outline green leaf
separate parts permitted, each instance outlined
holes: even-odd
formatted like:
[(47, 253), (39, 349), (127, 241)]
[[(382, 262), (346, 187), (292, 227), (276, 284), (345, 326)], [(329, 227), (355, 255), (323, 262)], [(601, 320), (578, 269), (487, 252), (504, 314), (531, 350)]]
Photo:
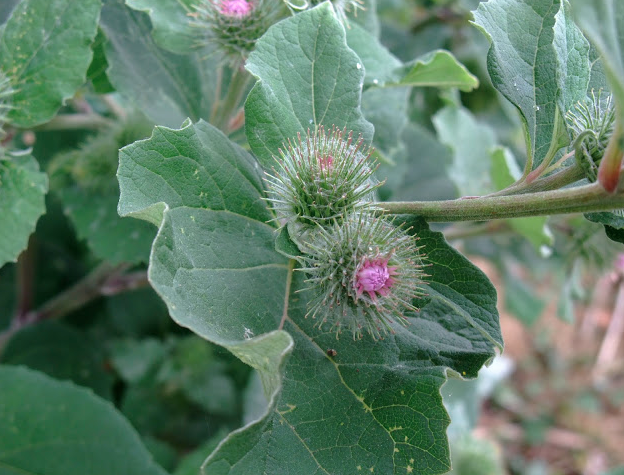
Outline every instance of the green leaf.
[(37, 372), (21, 367), (0, 366), (0, 385), (3, 389), (0, 399), (0, 463), (6, 473), (44, 473), (48, 475), (95, 475), (126, 474), (165, 475), (164, 471), (155, 464), (133, 428), (110, 404), (96, 396), (90, 391), (70, 383), (57, 381)]
[(591, 72), (591, 66), (589, 56), (589, 43), (580, 30), (573, 22), (569, 2), (564, 0), (561, 8), (557, 14), (554, 29), (555, 34), (554, 43), (558, 66), (559, 95), (558, 102), (560, 109), (564, 114), (574, 106), (577, 102), (586, 99)]
[(215, 93), (216, 75), (216, 68), (198, 55), (177, 55), (160, 49), (152, 38), (149, 18), (146, 14), (129, 9), (121, 0), (105, 0), (102, 15), (101, 26), (108, 40), (105, 49), (109, 67), (107, 74), (112, 86), (157, 124), (172, 127), (179, 127), (188, 116), (194, 121), (209, 117)]
[(443, 50), (437, 50), (426, 54), (416, 59), (393, 72), (394, 81), (392, 85), (405, 85), (425, 87), (435, 87), (442, 88), (455, 87), (465, 92), (469, 92), (478, 87), (479, 83), (478, 79), (468, 71), (466, 67), (457, 60), (450, 52)]
[[(312, 319), (306, 319), (307, 305), (304, 278), (283, 255), (275, 250), (275, 229), (264, 223), (272, 217), (264, 207), (259, 171), (250, 162), (251, 158), (210, 125), (201, 122), (176, 131), (157, 127), (152, 138), (121, 149), (119, 176), (121, 188), (120, 210), (152, 220), (158, 215), (144, 210), (158, 210), (163, 221), (153, 247), (149, 271), (151, 284), (164, 299), (174, 320), (201, 336), (225, 347), (259, 371), (269, 405), (262, 418), (231, 434), (205, 464), (205, 474), (294, 473), (305, 475), (315, 473), (350, 474), (373, 467), (379, 473), (405, 473), (409, 466), (417, 473), (441, 474), (448, 470), (448, 452), (445, 431), (448, 421), (439, 392), (448, 367), (468, 377), (475, 377), (481, 365), (494, 355), (494, 347), (503, 345), (496, 310), (496, 292), (484, 275), (447, 244), (440, 233), (431, 233), (423, 221), (413, 220), (406, 224), (419, 237), (429, 263), (428, 302), (407, 328), (399, 326), (385, 340), (373, 341), (367, 336), (357, 341), (320, 330)], [(330, 358), (325, 351), (335, 348), (338, 356)], [(277, 329), (284, 315), (286, 332)]]
[(347, 44), (359, 55), (366, 70), (365, 85), (381, 87), (399, 86), (434, 87), (444, 88), (456, 87), (463, 91), (469, 92), (479, 86), (479, 80), (467, 70), (450, 52), (443, 50), (432, 51), (408, 63), (404, 64), (391, 53), (373, 36), (365, 29), (357, 25), (351, 25), (347, 32)]
[(96, 37), (92, 46), (93, 52), (93, 58), (91, 63), (87, 72), (87, 77), (91, 82), (95, 91), (100, 94), (104, 94), (114, 92), (114, 88), (110, 83), (106, 74), (106, 70), (108, 67), (108, 62), (105, 53), (105, 46), (106, 38), (100, 29)]
[(12, 97), (12, 109), (8, 115), (10, 123), (19, 127), (29, 127), (46, 122), (54, 116), (65, 100), (72, 97), (76, 91), (85, 81), (86, 73), (92, 58), (91, 44), (95, 38), (101, 5), (101, 0), (22, 0), (14, 9), (0, 36), (0, 70), (10, 78), (15, 93)]
[(490, 175), (491, 162), (488, 158), (496, 143), (495, 135), (492, 129), (483, 124), (477, 122), (470, 112), (462, 107), (446, 106), (433, 116), (433, 122), (441, 142), (451, 148), (453, 152), (453, 163), (448, 172), (449, 176), (455, 183), (461, 196), (478, 196), (494, 190)]
[(0, 214), (3, 218), (3, 223), (0, 227), (0, 267), (7, 262), (15, 261), (20, 252), (26, 248), (29, 236), (34, 231), (37, 220), (45, 211), (44, 197), (48, 188), (47, 176), (39, 171), (38, 163), (31, 155), (0, 158)]
[(103, 353), (96, 342), (88, 338), (83, 333), (61, 323), (50, 321), (44, 322), (23, 329), (16, 333), (8, 342), (2, 353), (1, 362), (7, 365), (24, 365), (34, 370), (40, 371), (54, 378), (64, 380), (70, 380), (79, 385), (91, 388), (95, 393), (104, 398), (110, 399), (113, 381), (111, 375), (105, 370)]
[[(275, 405), (263, 418), (230, 435), (206, 461), (204, 473), (213, 475), (247, 473), (304, 474), (321, 473), (342, 474), (364, 472), (391, 474), (418, 473), (445, 473), (449, 469), (445, 434), (448, 418), (442, 406), (440, 388), (445, 380), (445, 368), (449, 366), (462, 375), (474, 376), (483, 362), (494, 355), (492, 347), (502, 344), (495, 309), (495, 292), (483, 274), (446, 244), (441, 234), (430, 232), (423, 220), (412, 220), (407, 223), (418, 236), (430, 263), (429, 302), (407, 328), (395, 327), (396, 334), (376, 342), (367, 337), (357, 341), (343, 335), (338, 339), (331, 333), (320, 331), (312, 320), (303, 318), (306, 312), (305, 295), (296, 290), (305, 286), (302, 275), (295, 272), (285, 329), (294, 337), (295, 347), (285, 369), (283, 388)], [(327, 348), (336, 349), (336, 357), (327, 356)]]
[(174, 2), (165, 0), (126, 0), (126, 4), (133, 9), (142, 11), (148, 13), (153, 27), (152, 35), (155, 41), (159, 46), (175, 53), (184, 54), (190, 53), (197, 45), (197, 40), (189, 21), (189, 17), (188, 13), (193, 12), (192, 6), (198, 2), (195, 0), (179, 0)]
[(574, 19), (601, 55), (602, 64), (621, 116), (620, 120), (624, 120), (624, 3), (619, 0), (570, 0)]
[(624, 243), (624, 210), (616, 210), (612, 212), (605, 212), (585, 213), (585, 218), (592, 222), (598, 223), (604, 225), (606, 236), (614, 242)]
[(480, 4), (474, 13), (475, 23), (489, 39), (491, 43), (488, 55), (488, 71), (493, 84), (520, 112), (525, 127), (527, 150), (531, 169), (537, 167), (551, 152), (551, 141), (559, 142), (559, 121), (557, 109), (557, 99), (559, 94), (558, 73), (558, 56), (554, 46), (555, 36), (554, 26), (561, 0), (491, 0)]
[(0, 25), (4, 24), (10, 16), (13, 10), (20, 0), (4, 0), (0, 5)]
[(373, 126), (364, 119), (360, 108), (361, 92), (364, 79), (364, 69), (360, 59), (346, 44), (344, 28), (337, 19), (330, 2), (325, 3), (273, 25), (258, 41), (255, 49), (249, 56), (246, 67), (258, 80), (248, 96), (245, 107), (247, 137), (252, 150), (263, 166), (270, 166), (278, 150), (286, 142), (297, 138), (298, 133), (305, 134), (308, 129), (314, 130), (319, 126), (345, 128), (361, 135), (368, 144), (373, 137)]
[(408, 120), (407, 116), (409, 100), (409, 92), (408, 88), (394, 88), (390, 89), (370, 88), (363, 93), (362, 98), (362, 110), (365, 118), (373, 124), (375, 128), (375, 135), (373, 141), (373, 145), (377, 153), (383, 153), (387, 158), (400, 144), (400, 138)]

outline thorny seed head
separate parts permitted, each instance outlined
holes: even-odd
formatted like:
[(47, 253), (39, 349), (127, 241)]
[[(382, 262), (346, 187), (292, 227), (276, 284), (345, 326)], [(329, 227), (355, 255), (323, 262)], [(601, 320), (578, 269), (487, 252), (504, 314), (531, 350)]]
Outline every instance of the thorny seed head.
[(355, 339), (361, 337), (364, 330), (376, 338), (389, 331), (393, 332), (391, 323), (396, 321), (406, 325), (408, 314), (418, 311), (415, 300), (423, 296), (424, 260), (415, 238), (385, 218), (366, 212), (349, 215), (340, 225), (336, 220), (330, 227), (322, 228), (315, 241), (306, 243), (303, 247), (304, 254), (300, 256), (301, 270), (306, 273), (308, 287), (304, 290), (311, 290), (312, 294), (307, 315), (318, 320), (319, 328), (328, 323), (338, 333), (345, 327), (349, 327)]
[(584, 101), (579, 101), (571, 110), (566, 113), (566, 119), (572, 138), (575, 151), (575, 159), (584, 171), (587, 178), (592, 182), (596, 181), (598, 167), (614, 129), (615, 115), (615, 110), (611, 94), (602, 99), (602, 89), (596, 94), (592, 88), (591, 95)]
[(342, 222), (346, 216), (355, 212), (375, 209), (372, 200), (374, 191), (380, 184), (373, 177), (375, 165), (370, 160), (371, 150), (364, 146), (361, 136), (357, 141), (353, 141), (353, 133), (333, 127), (329, 132), (322, 126), (314, 133), (308, 132), (305, 138), (299, 134), (295, 142), (289, 141), (287, 146), (279, 150), (280, 158), (276, 158), (277, 165), (272, 174), (267, 173), (268, 199), (273, 205), (280, 225), (288, 224), (291, 237), (301, 248), (301, 242), (309, 238), (308, 233), (316, 233), (320, 227), (332, 227), (335, 221)]
[(192, 17), (190, 24), (197, 28), (199, 38), (197, 46), (202, 47), (208, 46), (214, 48), (215, 52), (221, 55), (224, 60), (234, 66), (239, 66), (247, 57), (254, 47), (256, 42), (280, 16), (280, 3), (276, 0), (199, 0), (191, 7), (195, 10), (188, 15)]

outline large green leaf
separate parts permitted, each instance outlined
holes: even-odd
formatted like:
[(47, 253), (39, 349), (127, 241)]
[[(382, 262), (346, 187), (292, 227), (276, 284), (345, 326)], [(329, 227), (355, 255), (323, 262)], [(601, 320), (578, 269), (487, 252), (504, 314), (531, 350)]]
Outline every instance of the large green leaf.
[(559, 93), (558, 74), (558, 56), (554, 45), (556, 16), (560, 8), (561, 0), (491, 0), (480, 4), (474, 13), (475, 23), (489, 39), (491, 44), (488, 56), (488, 69), (493, 85), (513, 104), (519, 109), (525, 126), (529, 164), (534, 168), (553, 152), (550, 149), (552, 140), (559, 142), (561, 121), (561, 115), (556, 107)]
[(603, 66), (608, 79), (618, 107), (619, 113), (623, 115), (620, 120), (624, 120), (624, 3), (620, 0), (569, 0), (572, 5), (574, 18), (584, 32), (597, 49), (601, 56)]
[(14, 261), (27, 244), (28, 238), (35, 228), (36, 222), (45, 211), (44, 197), (47, 191), (48, 185), (47, 176), (39, 171), (38, 163), (31, 155), (16, 157), (0, 157), (0, 214), (3, 218), (3, 223), (0, 227), (0, 266), (10, 261)]
[(102, 0), (22, 0), (15, 8), (0, 34), (0, 70), (11, 79), (11, 84), (16, 91), (12, 98), (13, 109), (9, 113), (9, 122), (20, 127), (30, 127), (48, 121), (54, 116), (65, 100), (72, 97), (76, 91), (85, 81), (86, 73), (92, 58), (91, 44), (96, 34)]
[(179, 0), (173, 2), (169, 0), (126, 0), (126, 4), (134, 9), (147, 12), (154, 27), (152, 34), (156, 43), (161, 47), (174, 52), (182, 54), (190, 53), (197, 45), (197, 36), (190, 23), (190, 18), (188, 14), (193, 11), (192, 6), (200, 3), (196, 0)]
[[(497, 319), (495, 290), (483, 274), (444, 242), (441, 233), (431, 233), (424, 222), (415, 219), (406, 225), (421, 239), (429, 263), (428, 302), (407, 328), (396, 326), (396, 334), (375, 342), (368, 336), (355, 342), (348, 334), (337, 340), (334, 332), (320, 331), (313, 320), (305, 318), (308, 295), (303, 292), (303, 276), (274, 247), (275, 229), (264, 223), (271, 216), (264, 207), (259, 172), (248, 155), (210, 125), (201, 122), (176, 131), (157, 127), (152, 138), (122, 149), (120, 158), (121, 212), (152, 219), (161, 216), (160, 230), (153, 247), (149, 271), (150, 282), (166, 302), (173, 319), (205, 338), (222, 345), (259, 370), (270, 405), (261, 419), (230, 435), (207, 462), (204, 473), (295, 473), (302, 475), (317, 473), (344, 474), (373, 468), (379, 473), (405, 473), (409, 466), (416, 473), (444, 473), (449, 469), (445, 431), (448, 421), (439, 392), (448, 367), (471, 378), (502, 343)], [(275, 331), (286, 313), (285, 332)], [(333, 348), (339, 353), (333, 359), (327, 356), (326, 349)]]
[(154, 463), (151, 456), (142, 444), (136, 432), (111, 404), (94, 395), (91, 391), (67, 382), (60, 382), (42, 374), (22, 367), (0, 366), (0, 458), (1, 473), (43, 474), (50, 475), (98, 475), (123, 474), (165, 475), (164, 471)]
[[(449, 419), (442, 405), (440, 390), (448, 366), (463, 375), (474, 376), (483, 362), (493, 356), (493, 346), (500, 346), (501, 339), (496, 316), (494, 290), (484, 276), (444, 242), (440, 233), (431, 233), (423, 221), (412, 220), (413, 232), (418, 235), (430, 262), (429, 302), (418, 315), (410, 318), (410, 326), (395, 328), (396, 334), (376, 342), (367, 337), (356, 341), (345, 335), (337, 339), (333, 333), (318, 330), (312, 320), (304, 318), (306, 311), (306, 295), (297, 291), (305, 286), (301, 274), (295, 273), (285, 329), (294, 337), (295, 347), (285, 368), (283, 388), (272, 409), (259, 420), (231, 434), (207, 460), (203, 472), (210, 475), (258, 473), (289, 474), (348, 474), (362, 472), (393, 474), (415, 473), (424, 474), (446, 473), (448, 469), (448, 453), (445, 432)], [(334, 357), (328, 356), (328, 347), (338, 352)]]
[(361, 61), (353, 51), (347, 47), (344, 28), (337, 19), (330, 3), (326, 2), (319, 6), (273, 25), (257, 43), (245, 66), (258, 80), (248, 96), (245, 108), (247, 137), (252, 150), (263, 166), (269, 166), (280, 147), (289, 139), (296, 139), (298, 133), (305, 134), (308, 129), (315, 130), (318, 126), (346, 128), (362, 135), (365, 141), (370, 143), (373, 133), (373, 126), (365, 120), (360, 109), (361, 92), (364, 80), (364, 68)]
[(208, 119), (215, 95), (216, 69), (209, 58), (202, 58), (196, 54), (186, 55), (178, 55), (162, 50), (155, 42), (151, 35), (151, 25), (147, 14), (129, 9), (122, 0), (105, 0), (102, 12), (102, 28), (108, 41), (105, 49), (109, 67), (107, 74), (112, 86), (157, 124), (173, 127), (178, 127), (188, 117), (195, 121), (201, 118)]

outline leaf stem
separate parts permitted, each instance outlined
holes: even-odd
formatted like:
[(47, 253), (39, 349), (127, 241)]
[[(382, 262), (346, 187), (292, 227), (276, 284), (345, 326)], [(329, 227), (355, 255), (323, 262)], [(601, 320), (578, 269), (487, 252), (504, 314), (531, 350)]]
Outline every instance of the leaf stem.
[(148, 285), (146, 272), (136, 272), (128, 274), (123, 274), (131, 265), (126, 263), (115, 265), (103, 262), (71, 287), (60, 293), (36, 310), (23, 313), (19, 307), (9, 329), (0, 334), (0, 350), (12, 335), (22, 328), (36, 323), (43, 320), (63, 317), (101, 296), (108, 296), (135, 289)]
[(295, 261), (294, 259), (290, 259), (287, 274), (286, 286), (284, 299), (283, 312), (280, 323), (278, 329), (282, 330), (286, 319), (288, 315), (289, 301), (290, 295), (290, 291), (294, 269)]
[(214, 117), (213, 124), (226, 134), (230, 132), (229, 121), (233, 116), (237, 107), (240, 103), (251, 76), (247, 71), (237, 66), (232, 75), (226, 95), (223, 100), (219, 102), (219, 106), (215, 112)]
[(585, 176), (582, 168), (575, 163), (575, 164), (565, 168), (546, 177), (539, 178), (531, 183), (524, 181), (518, 182), (500, 191), (488, 195), (486, 197), (507, 196), (546, 191), (555, 190), (576, 182), (580, 180)]
[(604, 190), (598, 183), (589, 185), (559, 190), (532, 193), (510, 196), (492, 196), (470, 199), (462, 199), (443, 201), (405, 202), (385, 202), (379, 203), (379, 207), (392, 214), (410, 214), (422, 216), (428, 221), (433, 222), (478, 221), (558, 214), (605, 211), (624, 207), (624, 193), (611, 194)]
[(35, 127), (31, 130), (38, 131), (68, 130), (87, 129), (98, 129), (112, 125), (113, 121), (102, 116), (96, 113), (78, 113), (74, 114), (64, 114), (56, 116), (47, 123)]

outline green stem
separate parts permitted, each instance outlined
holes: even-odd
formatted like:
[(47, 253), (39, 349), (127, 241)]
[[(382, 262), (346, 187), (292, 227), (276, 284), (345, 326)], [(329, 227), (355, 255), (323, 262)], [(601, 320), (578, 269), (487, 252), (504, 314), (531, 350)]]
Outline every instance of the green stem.
[(102, 116), (96, 113), (77, 113), (75, 114), (65, 114), (56, 116), (48, 122), (39, 126), (33, 128), (32, 130), (37, 131), (68, 130), (87, 129), (98, 129), (112, 125), (113, 121)]
[(624, 208), (624, 193), (612, 194), (608, 193), (598, 183), (584, 186), (565, 189), (524, 194), (512, 196), (494, 196), (477, 198), (442, 201), (408, 202), (386, 202), (379, 203), (379, 207), (392, 214), (411, 214), (424, 217), (429, 222), (478, 221), (558, 214), (606, 211), (620, 208)]
[(92, 301), (102, 296), (108, 296), (148, 285), (146, 272), (139, 272), (123, 274), (129, 268), (129, 264), (123, 263), (114, 266), (105, 262), (97, 267), (70, 288), (62, 292), (44, 304), (39, 309), (23, 314), (17, 313), (10, 327), (0, 334), (0, 350), (13, 334), (22, 328), (36, 323), (43, 320), (63, 317)]
[(226, 95), (219, 105), (214, 118), (213, 124), (226, 134), (230, 132), (229, 121), (235, 114), (236, 109), (242, 100), (242, 97), (251, 78), (251, 75), (241, 68), (236, 68), (233, 73)]
[(537, 179), (530, 184), (524, 181), (516, 183), (500, 191), (488, 195), (486, 197), (507, 196), (555, 190), (576, 182), (580, 180), (585, 176), (581, 167), (575, 164), (563, 169), (549, 176)]

